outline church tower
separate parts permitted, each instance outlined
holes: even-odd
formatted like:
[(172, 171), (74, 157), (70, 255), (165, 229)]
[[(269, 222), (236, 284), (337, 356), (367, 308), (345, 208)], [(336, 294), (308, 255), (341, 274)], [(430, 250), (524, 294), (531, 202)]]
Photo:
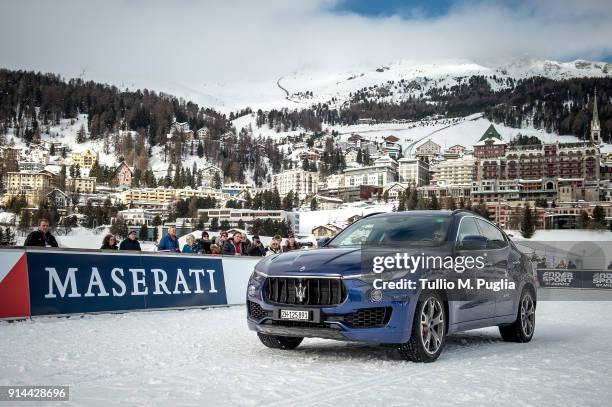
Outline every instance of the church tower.
[(590, 140), (593, 144), (597, 145), (601, 145), (601, 131), (599, 118), (598, 114), (597, 103), (597, 97), (596, 90), (595, 88), (593, 107), (593, 115), (591, 123), (591, 127)]

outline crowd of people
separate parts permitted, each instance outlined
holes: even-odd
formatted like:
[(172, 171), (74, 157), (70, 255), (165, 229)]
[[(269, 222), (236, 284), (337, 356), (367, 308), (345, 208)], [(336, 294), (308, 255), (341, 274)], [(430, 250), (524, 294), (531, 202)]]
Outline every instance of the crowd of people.
[[(275, 235), (269, 245), (264, 245), (258, 235), (253, 235), (250, 239), (244, 234), (236, 230), (230, 239), (227, 231), (221, 231), (218, 236), (211, 238), (207, 232), (203, 232), (198, 240), (191, 234), (186, 237), (186, 242), (181, 249), (175, 226), (169, 226), (167, 233), (160, 240), (157, 246), (157, 252), (196, 254), (246, 256), (256, 256), (261, 257), (301, 249), (301, 246), (294, 236), (290, 235), (283, 244), (283, 238), (279, 235)], [(30, 233), (23, 246), (58, 247), (58, 243), (49, 230), (49, 220), (41, 219), (37, 230)], [(130, 230), (126, 239), (119, 243), (117, 238), (111, 234), (107, 234), (104, 238), (100, 250), (142, 251), (135, 230)]]

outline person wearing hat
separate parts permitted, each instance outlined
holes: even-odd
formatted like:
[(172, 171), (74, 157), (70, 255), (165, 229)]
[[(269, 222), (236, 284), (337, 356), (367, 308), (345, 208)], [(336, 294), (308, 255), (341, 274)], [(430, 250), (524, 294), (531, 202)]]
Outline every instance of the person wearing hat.
[(202, 232), (201, 238), (196, 241), (199, 247), (199, 253), (204, 254), (208, 254), (211, 252), (210, 248), (212, 243), (214, 243), (210, 240), (208, 232), (203, 231), (205, 232)]
[(259, 236), (255, 234), (252, 238), (252, 244), (248, 246), (247, 252), (249, 256), (259, 256), (261, 257), (266, 255), (266, 249), (260, 240)]
[(301, 248), (299, 243), (296, 240), (294, 235), (289, 235), (285, 246), (283, 246), (282, 252), (286, 252), (294, 250), (298, 250)]
[(128, 235), (128, 238), (123, 240), (119, 246), (119, 250), (134, 251), (141, 251), (141, 248), (139, 243), (137, 239), (137, 235), (135, 230), (131, 230)]

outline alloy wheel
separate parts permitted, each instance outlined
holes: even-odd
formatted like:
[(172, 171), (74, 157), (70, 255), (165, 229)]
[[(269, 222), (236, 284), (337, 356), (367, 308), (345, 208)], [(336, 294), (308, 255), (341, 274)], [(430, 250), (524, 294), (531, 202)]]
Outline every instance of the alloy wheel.
[(435, 354), (440, 348), (443, 339), (445, 326), (443, 305), (436, 298), (430, 297), (426, 301), (422, 308), (421, 315), (421, 339), (424, 349), (430, 354)]

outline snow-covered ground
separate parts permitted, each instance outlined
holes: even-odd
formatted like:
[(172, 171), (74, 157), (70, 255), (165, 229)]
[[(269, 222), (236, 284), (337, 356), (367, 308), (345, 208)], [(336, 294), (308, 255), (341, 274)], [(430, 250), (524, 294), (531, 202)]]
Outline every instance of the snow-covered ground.
[(272, 350), (264, 347), (246, 326), (244, 307), (180, 311), (150, 312), (63, 318), (44, 318), (12, 323), (0, 322), (0, 385), (50, 384), (69, 385), (72, 405), (267, 405), (412, 405), (416, 406), (495, 405), (571, 406), (608, 405), (612, 392), (612, 378), (608, 373), (612, 364), (612, 302), (542, 302), (538, 305), (536, 331), (532, 342), (527, 344), (503, 343), (495, 327), (451, 336), (439, 360), (431, 364), (416, 364), (402, 361), (394, 349), (360, 344), (308, 339), (295, 351)]
[[(58, 234), (54, 234), (58, 243), (59, 247), (68, 248), (91, 249), (98, 249), (101, 247), (104, 236), (109, 233), (108, 229), (102, 231), (98, 230), (93, 230), (81, 227), (79, 227), (71, 230), (68, 235)], [(155, 251), (156, 249), (154, 242), (140, 242), (143, 251)], [(25, 242), (26, 236), (20, 234), (17, 238), (17, 245), (21, 245)], [(138, 231), (139, 227), (134, 229)]]

